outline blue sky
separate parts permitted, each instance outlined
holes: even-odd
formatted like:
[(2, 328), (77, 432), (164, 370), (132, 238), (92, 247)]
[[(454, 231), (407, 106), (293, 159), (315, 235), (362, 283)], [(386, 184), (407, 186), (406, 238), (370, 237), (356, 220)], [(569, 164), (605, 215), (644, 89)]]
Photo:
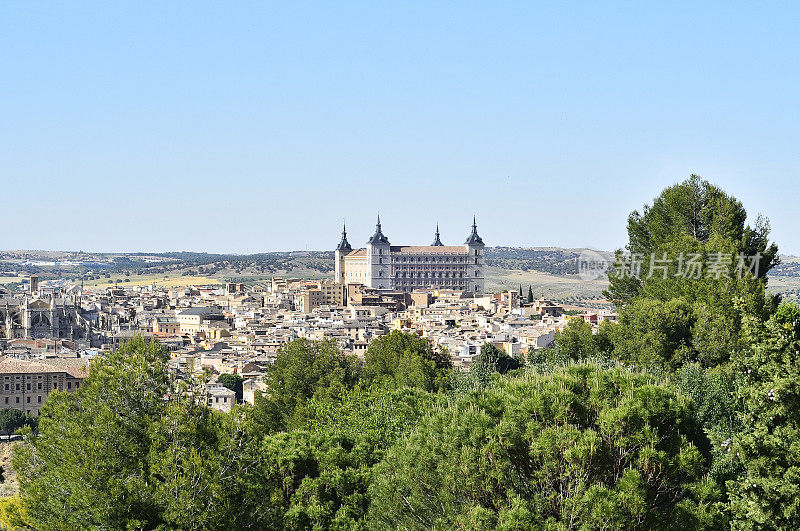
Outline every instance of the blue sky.
[(6, 1), (0, 7), (0, 176), (5, 197), (1, 248), (239, 252), (334, 248), (344, 217), (352, 244), (363, 244), (372, 231), (377, 210), (392, 243), (427, 244), (438, 221), (445, 244), (462, 244), (474, 213), (488, 245), (617, 247), (625, 243), (626, 214), (654, 198), (664, 187), (697, 172), (742, 200), (752, 217), (761, 212), (771, 219), (774, 237), (783, 251), (800, 255), (800, 150), (800, 7), (797, 3), (675, 2), (516, 2), (386, 2), (42, 2)]

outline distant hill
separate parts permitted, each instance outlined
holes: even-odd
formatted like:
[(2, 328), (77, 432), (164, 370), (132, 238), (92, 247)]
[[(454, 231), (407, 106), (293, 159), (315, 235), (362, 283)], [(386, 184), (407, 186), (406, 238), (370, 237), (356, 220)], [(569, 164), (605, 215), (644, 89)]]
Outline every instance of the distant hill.
[[(578, 259), (581, 253), (586, 250), (582, 248), (576, 249), (549, 247), (533, 247), (529, 248), (515, 247), (487, 247), (486, 252), (487, 265), (498, 268), (511, 270), (534, 271), (556, 275), (578, 275)], [(602, 251), (598, 251), (609, 260), (613, 260), (613, 253)]]
[[(106, 283), (136, 281), (147, 282), (151, 279), (206, 278), (255, 284), (265, 282), (275, 275), (305, 278), (328, 278), (333, 275), (334, 251), (299, 251), (273, 252), (245, 255), (186, 252), (154, 253), (101, 253), (34, 251), (1, 251), (0, 256), (0, 285), (13, 285), (36, 273), (43, 281), (64, 279), (69, 282)], [(587, 249), (548, 247), (501, 247), (486, 247), (487, 266), (487, 290), (518, 289), (521, 285), (526, 294), (529, 285), (537, 296), (543, 295), (556, 300), (599, 299), (608, 282), (603, 278), (590, 281), (582, 280), (578, 274), (578, 257)], [(770, 289), (791, 299), (800, 300), (800, 257), (781, 256), (782, 261), (770, 274)], [(613, 252), (593, 250), (612, 261)]]

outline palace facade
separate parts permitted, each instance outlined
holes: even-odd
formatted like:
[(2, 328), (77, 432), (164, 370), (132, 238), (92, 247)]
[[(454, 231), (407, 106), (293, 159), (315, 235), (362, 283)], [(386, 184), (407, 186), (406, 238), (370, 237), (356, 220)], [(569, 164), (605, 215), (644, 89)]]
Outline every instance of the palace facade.
[(345, 284), (361, 284), (377, 289), (403, 291), (407, 292), (424, 289), (448, 289), (480, 294), (485, 291), (485, 246), (477, 231), (477, 225), (473, 219), (472, 231), (462, 246), (445, 246), (441, 241), (437, 225), (434, 242), (428, 246), (392, 246), (382, 230), (379, 216), (375, 232), (367, 242), (366, 247), (354, 250), (347, 240), (346, 227), (342, 230), (342, 238), (335, 252), (335, 281)]

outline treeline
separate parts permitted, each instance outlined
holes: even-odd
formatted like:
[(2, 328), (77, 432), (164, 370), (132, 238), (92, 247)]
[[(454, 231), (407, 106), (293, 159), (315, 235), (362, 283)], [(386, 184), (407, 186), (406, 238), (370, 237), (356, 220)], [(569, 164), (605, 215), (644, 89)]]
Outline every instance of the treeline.
[(298, 340), (283, 346), (267, 376), (267, 393), (227, 414), (204, 407), (201, 382), (173, 380), (164, 351), (140, 339), (95, 362), (89, 377), (75, 394), (53, 393), (43, 408), (36, 433), (29, 430), (15, 457), (21, 494), (0, 504), (0, 519), (10, 526), (55, 529), (119, 528), (138, 529), (795, 529), (800, 528), (800, 386), (800, 309), (766, 294), (766, 274), (778, 259), (764, 220), (748, 227), (742, 203), (696, 177), (667, 189), (642, 212), (629, 216), (630, 253), (713, 253), (762, 255), (764, 268), (741, 276), (682, 278), (674, 268), (665, 274), (611, 275), (608, 295), (620, 306), (620, 324), (604, 323), (596, 333), (583, 321), (573, 321), (556, 337), (556, 346), (517, 360), (487, 343), (467, 373), (451, 368), (448, 355), (417, 335), (395, 332), (371, 342), (363, 363), (342, 353), (334, 343)]

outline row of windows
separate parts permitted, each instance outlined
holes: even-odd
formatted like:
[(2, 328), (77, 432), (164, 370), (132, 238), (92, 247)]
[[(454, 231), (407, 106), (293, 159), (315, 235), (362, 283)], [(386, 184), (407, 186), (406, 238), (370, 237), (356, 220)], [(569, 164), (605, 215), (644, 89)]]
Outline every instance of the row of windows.
[[(212, 405), (212, 403), (220, 403), (220, 397), (213, 397), (214, 398), (213, 402), (212, 401), (212, 397), (210, 397), (209, 397), (208, 401), (208, 405)], [(225, 403), (227, 403), (228, 399), (227, 397), (222, 397), (222, 401)]]
[[(5, 391), (20, 391), (22, 388), (20, 383), (13, 384), (5, 383), (3, 389)], [(32, 391), (32, 382), (25, 383), (25, 391)], [(43, 390), (43, 382), (36, 382), (36, 390)], [(69, 391), (73, 388), (73, 382), (69, 381), (66, 386)], [(58, 383), (53, 381), (52, 388), (54, 390), (58, 388)], [(75, 382), (74, 388), (77, 389), (80, 387), (80, 382)]]
[(416, 257), (395, 257), (395, 262), (400, 262), (404, 263), (407, 262), (411, 263), (418, 262), (416, 263), (439, 262), (458, 262), (462, 263), (466, 261), (466, 257), (462, 256), (458, 257), (445, 257), (437, 256), (429, 257), (431, 256)]
[(429, 287), (442, 286), (442, 285), (450, 287), (464, 287), (464, 282), (455, 280), (445, 280), (438, 282), (434, 283), (430, 283), (422, 282), (418, 280), (398, 280), (395, 284), (401, 287)]
[[(37, 403), (40, 404), (42, 403), (42, 396), (38, 394), (37, 399)], [(26, 399), (26, 403), (30, 404), (31, 402), (31, 396), (27, 396)], [(15, 398), (15, 403), (18, 404), (20, 403), (20, 397), (18, 396), (16, 397)], [(9, 404), (9, 397), (5, 397), (5, 404)]]
[(445, 266), (438, 264), (433, 265), (415, 266), (394, 266), (395, 269), (400, 269), (405, 270), (409, 269), (413, 271), (414, 270), (423, 270), (427, 271), (431, 269), (440, 269), (443, 271), (450, 271), (450, 269), (459, 271), (463, 271), (466, 266)]
[[(416, 278), (451, 278), (451, 273), (444, 273), (439, 272), (437, 277), (437, 273), (431, 273), (430, 276), (428, 272), (424, 273), (417, 273)], [(398, 272), (395, 276), (398, 278), (415, 278), (415, 274), (414, 272), (407, 273), (403, 272), (403, 273)], [(464, 278), (464, 272), (458, 274), (456, 273), (452, 273), (452, 278)]]

